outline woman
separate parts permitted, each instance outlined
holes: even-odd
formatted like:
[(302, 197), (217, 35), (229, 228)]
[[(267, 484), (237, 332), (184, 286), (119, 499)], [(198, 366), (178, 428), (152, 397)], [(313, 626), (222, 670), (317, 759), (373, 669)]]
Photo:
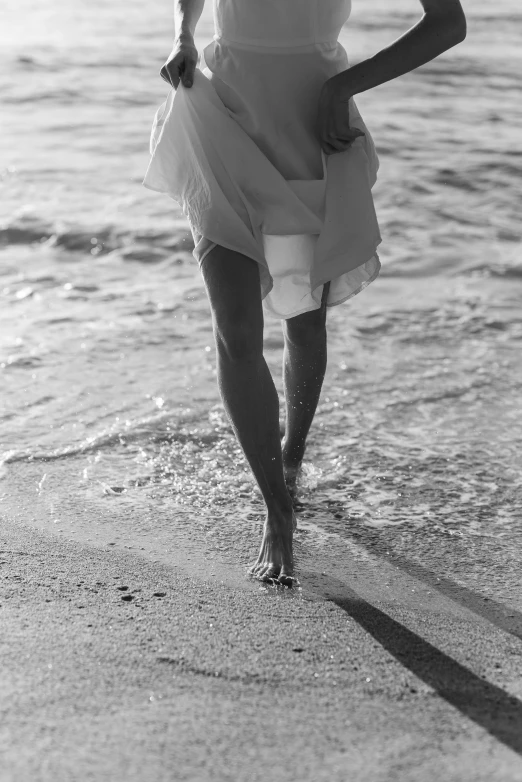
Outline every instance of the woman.
[[(377, 276), (380, 266), (376, 251), (380, 238), (371, 195), (378, 164), (373, 143), (353, 101), (353, 96), (415, 69), (464, 39), (467, 25), (459, 0), (420, 0), (425, 15), (399, 39), (373, 57), (351, 67), (337, 37), (350, 12), (350, 0), (214, 0), (215, 40), (204, 50), (205, 71), (196, 68), (198, 56), (193, 37), (205, 0), (175, 0), (175, 44), (160, 74), (174, 89), (156, 115), (151, 142), (152, 159), (144, 181), (146, 187), (168, 193), (180, 203), (189, 220), (211, 307), (217, 350), (218, 382), (224, 405), (265, 501), (267, 512), (260, 552), (251, 573), (260, 580), (292, 585), (295, 481), (320, 394), (326, 367), (326, 309), (358, 293)], [(280, 446), (278, 395), (263, 355), (263, 309), (284, 321), (284, 381), (287, 426)]]

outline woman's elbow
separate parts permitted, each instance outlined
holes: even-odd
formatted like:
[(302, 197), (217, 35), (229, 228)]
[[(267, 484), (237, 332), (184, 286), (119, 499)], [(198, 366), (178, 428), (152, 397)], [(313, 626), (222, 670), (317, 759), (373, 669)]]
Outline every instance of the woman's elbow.
[(466, 18), (461, 8), (443, 14), (439, 14), (431, 16), (434, 31), (444, 49), (448, 49), (460, 43), (466, 38), (467, 30)]
[(465, 15), (461, 7), (448, 14), (445, 21), (446, 36), (451, 47), (452, 46), (462, 42), (466, 38), (467, 30), (467, 24)]
[(460, 11), (455, 17), (452, 21), (451, 27), (452, 31), (452, 36), (454, 40), (454, 45), (458, 44), (465, 40), (467, 33), (467, 24), (465, 15), (463, 11)]

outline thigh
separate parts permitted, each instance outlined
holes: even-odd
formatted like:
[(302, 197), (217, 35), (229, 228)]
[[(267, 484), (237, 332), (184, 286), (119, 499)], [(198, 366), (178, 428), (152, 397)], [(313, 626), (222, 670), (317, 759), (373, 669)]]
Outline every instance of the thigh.
[(259, 271), (257, 262), (248, 257), (217, 245), (205, 257), (201, 264), (201, 268), (215, 324), (220, 333), (233, 331), (250, 332), (251, 338), (262, 343), (263, 327), (263, 315)]
[(314, 310), (302, 314), (286, 320), (284, 329), (285, 335), (291, 342), (306, 346), (314, 342), (318, 337), (324, 334), (326, 323), (326, 315), (327, 309), (326, 305), (330, 284), (328, 281), (324, 286), (321, 301), (321, 306)]

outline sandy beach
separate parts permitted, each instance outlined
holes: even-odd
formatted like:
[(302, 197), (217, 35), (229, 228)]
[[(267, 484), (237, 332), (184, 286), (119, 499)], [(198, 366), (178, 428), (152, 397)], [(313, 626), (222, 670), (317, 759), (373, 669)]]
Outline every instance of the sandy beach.
[[(219, 400), (210, 313), (185, 219), (173, 201), (142, 188), (152, 119), (167, 92), (158, 72), (171, 47), (172, 5), (161, 0), (103, 3), (78, 0), (5, 0), (0, 35), (0, 185), (0, 670), (0, 782), (264, 781), (269, 777), (297, 782), (519, 782), (522, 778), (522, 408), (521, 106), (522, 14), (515, 0), (467, 3), (468, 39), (431, 64), (359, 97), (356, 102), (375, 140), (381, 163), (374, 195), (382, 236), (382, 274), (367, 290), (328, 314), (328, 371), (300, 477), (296, 563), (300, 588), (282, 591), (250, 581), (245, 573), (259, 546), (264, 506)], [(414, 0), (354, 0), (352, 16), (340, 39), (353, 63), (391, 42), (420, 16)], [(282, 401), (280, 322), (266, 319), (265, 354)], [(197, 32), (200, 51), (212, 36), (211, 5), (208, 1)]]
[(522, 646), (522, 615), (437, 578), (425, 570), (408, 573), (404, 566), (366, 550), (366, 558), (352, 562), (347, 580), (302, 568), (302, 588), (291, 591), (258, 586), (237, 569), (235, 587), (218, 579), (195, 576), (190, 565), (171, 567), (113, 546), (94, 547), (35, 530), (12, 518), (2, 517), (2, 555), (1, 638), (2, 724), (0, 731), (4, 782), (47, 780), (263, 780), (270, 776), (291, 780), (368, 781), (519, 781), (522, 773), (522, 691), (520, 677)]

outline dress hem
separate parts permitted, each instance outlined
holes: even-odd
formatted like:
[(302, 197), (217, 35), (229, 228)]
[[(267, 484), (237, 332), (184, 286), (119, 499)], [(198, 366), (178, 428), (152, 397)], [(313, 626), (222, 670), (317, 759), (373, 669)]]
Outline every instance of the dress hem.
[[(377, 264), (373, 273), (368, 279), (363, 281), (355, 290), (351, 291), (348, 295), (334, 301), (325, 303), (327, 308), (331, 308), (337, 306), (354, 297), (373, 282), (378, 276), (382, 267), (379, 256), (376, 249), (370, 257), (348, 272), (344, 272), (345, 275), (365, 265), (375, 258)], [(321, 305), (305, 307), (288, 315), (282, 316), (276, 315), (266, 307), (266, 312), (272, 317), (279, 320), (285, 320), (319, 309)], [(201, 259), (195, 258), (200, 268), (203, 261), (210, 252), (217, 246), (222, 246), (233, 251), (238, 252), (232, 248), (214, 241), (207, 236), (205, 238), (212, 243), (212, 246), (206, 249)], [(266, 293), (262, 291), (262, 301), (266, 298), (273, 288), (274, 284), (272, 275), (270, 273), (271, 284)], [(326, 279), (319, 282), (314, 289), (331, 281), (331, 279)], [(241, 253), (257, 263), (265, 269), (269, 269), (255, 259), (242, 253)], [(341, 273), (338, 277), (344, 276)]]
[[(377, 262), (377, 266), (374, 272), (368, 280), (363, 281), (359, 287), (346, 296), (334, 302), (330, 303), (326, 303), (326, 307), (331, 307), (336, 306), (343, 303), (356, 295), (373, 282), (378, 276), (380, 272), (382, 267), (378, 254), (375, 252), (372, 258), (375, 257)], [(324, 285), (326, 283), (320, 283)], [(363, 263), (361, 266), (365, 264)], [(368, 261), (364, 262), (367, 263)]]
[[(339, 305), (347, 301), (355, 296), (372, 283), (378, 276), (382, 267), (378, 254), (375, 252), (369, 259), (350, 271), (355, 271), (359, 266), (363, 266), (374, 258), (377, 260), (377, 266), (373, 274), (368, 279), (363, 281), (357, 288), (342, 298), (335, 301), (326, 303), (326, 308), (331, 308)], [(312, 307), (308, 307), (292, 314), (281, 317), (272, 313), (269, 309), (268, 314), (275, 319), (286, 320), (319, 309), (321, 305), (319, 305)], [(326, 280), (318, 284), (318, 287), (332, 281), (330, 280)]]

